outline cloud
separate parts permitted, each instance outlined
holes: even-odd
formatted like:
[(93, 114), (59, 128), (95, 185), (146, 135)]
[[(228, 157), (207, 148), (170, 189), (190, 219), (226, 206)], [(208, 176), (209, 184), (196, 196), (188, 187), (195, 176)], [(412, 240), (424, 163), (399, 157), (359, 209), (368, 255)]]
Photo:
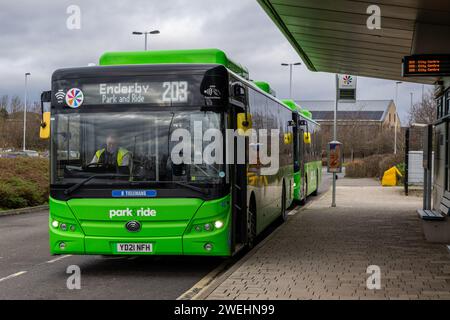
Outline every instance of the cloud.
[[(281, 66), (281, 62), (296, 62), (300, 59), (288, 42), (255, 0), (197, 0), (193, 1), (177, 0), (156, 1), (142, 0), (125, 1), (121, 0), (43, 0), (37, 1), (3, 0), (0, 16), (0, 94), (23, 95), (24, 88), (24, 72), (31, 72), (29, 90), (31, 99), (38, 100), (41, 91), (49, 89), (52, 71), (62, 67), (83, 66), (96, 61), (104, 51), (143, 50), (144, 42), (142, 36), (132, 36), (131, 31), (159, 29), (162, 34), (149, 37), (149, 49), (219, 48), (227, 52), (231, 58), (248, 67), (252, 79), (270, 82), (280, 98), (289, 97), (289, 69)], [(303, 65), (293, 70), (293, 96), (297, 99), (334, 99), (334, 74), (309, 72)], [(368, 78), (359, 78), (358, 99), (395, 99), (395, 82)], [(414, 92), (415, 102), (421, 98), (421, 84), (403, 84), (399, 90), (399, 103), (402, 121), (406, 119), (406, 111), (409, 106), (409, 92)], [(68, 16), (66, 12), (68, 5), (78, 5), (81, 10), (81, 30), (69, 30), (65, 27)]]

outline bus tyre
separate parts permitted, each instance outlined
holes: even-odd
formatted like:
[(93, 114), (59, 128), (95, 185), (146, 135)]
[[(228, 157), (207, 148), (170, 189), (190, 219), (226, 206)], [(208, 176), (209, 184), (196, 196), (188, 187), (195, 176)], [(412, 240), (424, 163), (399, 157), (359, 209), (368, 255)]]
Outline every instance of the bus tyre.
[(312, 194), (311, 195), (313, 196), (317, 196), (318, 194), (319, 183), (318, 170), (316, 173), (316, 188)]
[(299, 201), (299, 205), (304, 206), (306, 203), (306, 196)]
[(251, 201), (248, 211), (247, 218), (247, 247), (250, 249), (254, 247), (256, 240), (256, 210), (255, 206), (254, 201)]

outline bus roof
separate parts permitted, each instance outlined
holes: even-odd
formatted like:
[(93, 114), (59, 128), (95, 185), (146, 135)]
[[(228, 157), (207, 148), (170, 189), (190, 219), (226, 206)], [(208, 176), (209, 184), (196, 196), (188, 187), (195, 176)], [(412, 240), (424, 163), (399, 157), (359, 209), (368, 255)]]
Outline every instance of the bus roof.
[(295, 103), (295, 101), (289, 99), (286, 99), (282, 100), (282, 102), (289, 107), (292, 111), (297, 112), (307, 119), (314, 121), (313, 116), (312, 118), (312, 113), (308, 110), (302, 107)]
[(259, 88), (265, 92), (274, 96), (275, 98), (276, 96), (276, 92), (273, 90), (268, 82), (258, 81), (254, 81), (254, 84), (259, 87)]
[(293, 100), (287, 99), (283, 99), (282, 102), (289, 107), (292, 111), (296, 111), (300, 113), (301, 111), (301, 107), (296, 104)]
[(172, 50), (150, 51), (113, 52), (107, 52), (102, 55), (99, 60), (99, 65), (103, 66), (112, 65), (146, 64), (217, 64), (222, 65), (239, 75), (248, 80), (249, 78), (249, 74), (247, 69), (241, 65), (231, 60), (222, 50), (216, 49), (193, 49), (189, 50)]
[(213, 68), (220, 66), (221, 65), (205, 64), (186, 64), (150, 65), (110, 65), (100, 66), (78, 67), (64, 68), (55, 70), (52, 76), (52, 81), (67, 79), (90, 78), (102, 77), (103, 78), (125, 76), (125, 77), (140, 76), (146, 76), (150, 73), (159, 75), (177, 72), (198, 72), (203, 73)]
[(312, 114), (309, 110), (302, 108), (301, 110), (301, 114), (307, 118), (311, 119), (312, 120), (313, 120), (312, 115)]

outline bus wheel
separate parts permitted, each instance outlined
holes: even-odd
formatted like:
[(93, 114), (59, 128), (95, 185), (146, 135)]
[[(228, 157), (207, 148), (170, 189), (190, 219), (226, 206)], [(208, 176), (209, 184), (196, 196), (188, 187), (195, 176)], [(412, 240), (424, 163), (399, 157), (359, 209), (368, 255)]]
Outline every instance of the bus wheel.
[(304, 206), (306, 203), (306, 197), (305, 197), (299, 201), (299, 205)]
[(282, 195), (281, 213), (280, 218), (281, 218), (281, 222), (283, 222), (287, 221), (288, 217), (288, 214), (286, 208), (286, 191), (284, 183), (283, 182)]
[(247, 219), (247, 247), (250, 249), (254, 247), (256, 239), (256, 208), (253, 197), (252, 199), (248, 210)]
[(318, 170), (316, 173), (316, 187), (315, 191), (310, 195), (315, 196), (319, 195), (318, 194), (319, 182), (318, 174)]

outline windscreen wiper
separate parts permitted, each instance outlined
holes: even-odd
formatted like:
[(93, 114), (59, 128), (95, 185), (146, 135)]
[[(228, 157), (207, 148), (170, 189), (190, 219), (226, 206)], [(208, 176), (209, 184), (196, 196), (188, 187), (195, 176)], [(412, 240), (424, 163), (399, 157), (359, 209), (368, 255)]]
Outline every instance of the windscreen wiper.
[(65, 190), (63, 194), (68, 195), (75, 191), (88, 182), (94, 179), (99, 178), (107, 178), (124, 177), (129, 178), (129, 175), (119, 174), (96, 174), (98, 175), (93, 175)]
[(209, 191), (205, 191), (204, 189), (197, 187), (193, 186), (189, 184), (176, 181), (171, 182), (177, 185), (182, 186), (189, 189), (199, 192), (206, 195), (209, 195)]
[(133, 181), (132, 184), (175, 184), (201, 193), (207, 195), (209, 195), (209, 191), (205, 191), (204, 189), (185, 183), (184, 183), (177, 181)]

